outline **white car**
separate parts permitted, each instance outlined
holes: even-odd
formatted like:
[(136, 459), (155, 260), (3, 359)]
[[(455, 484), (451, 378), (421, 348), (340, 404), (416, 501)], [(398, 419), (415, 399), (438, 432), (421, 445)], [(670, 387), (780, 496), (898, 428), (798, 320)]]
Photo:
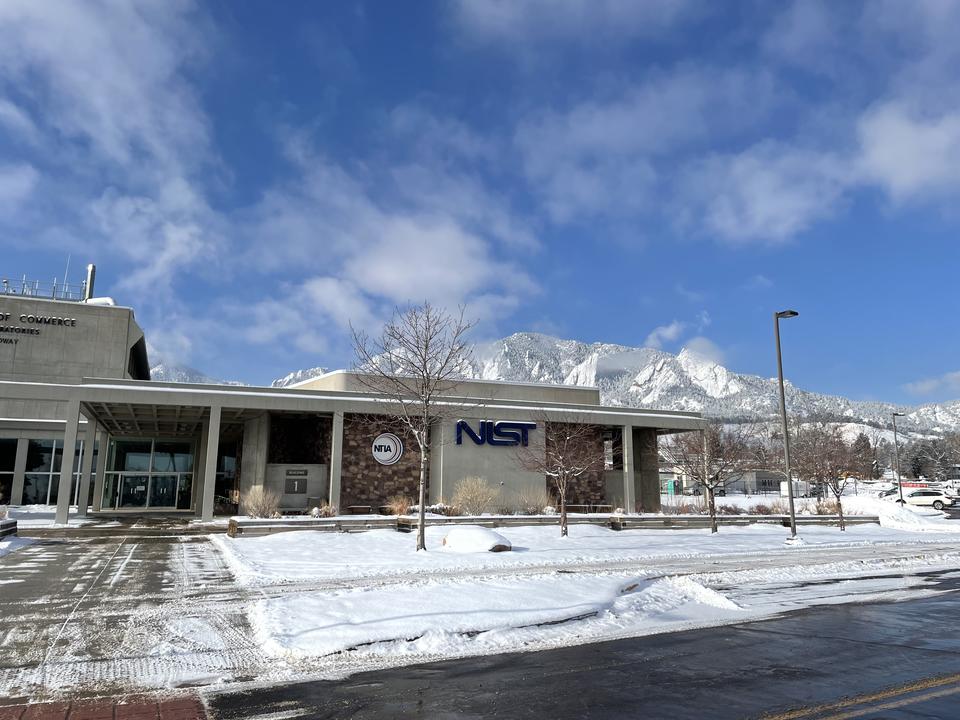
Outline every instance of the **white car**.
[(922, 506), (931, 506), (940, 511), (946, 507), (951, 507), (956, 503), (956, 498), (947, 494), (941, 490), (927, 489), (917, 489), (903, 495), (904, 499), (907, 504)]

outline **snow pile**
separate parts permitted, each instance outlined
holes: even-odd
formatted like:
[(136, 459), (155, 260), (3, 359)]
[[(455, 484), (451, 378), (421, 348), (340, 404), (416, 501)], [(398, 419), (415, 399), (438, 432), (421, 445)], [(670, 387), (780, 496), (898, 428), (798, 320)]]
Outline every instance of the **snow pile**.
[(324, 656), (361, 649), (383, 655), (431, 652), (490, 651), (512, 647), (528, 638), (546, 636), (554, 639), (623, 633), (643, 634), (678, 625), (724, 622), (742, 617), (742, 610), (728, 598), (687, 578), (664, 578), (648, 582), (601, 575), (567, 576), (548, 575), (522, 579), (429, 582), (418, 585), (371, 588), (329, 594), (297, 593), (258, 601), (251, 615), (258, 639), (269, 653), (278, 656)]
[(0, 558), (8, 554), (26, 546), (34, 542), (32, 539), (16, 537), (17, 536), (7, 536), (7, 537), (0, 539)]
[(881, 527), (926, 532), (957, 532), (957, 522), (946, 519), (942, 513), (933, 509), (901, 504), (895, 501), (862, 495), (844, 498), (843, 505), (846, 514), (879, 515)]
[(446, 549), (455, 552), (469, 553), (478, 552), (500, 552), (512, 550), (512, 545), (508, 539), (490, 529), (477, 526), (460, 526), (454, 528), (444, 537), (442, 544)]

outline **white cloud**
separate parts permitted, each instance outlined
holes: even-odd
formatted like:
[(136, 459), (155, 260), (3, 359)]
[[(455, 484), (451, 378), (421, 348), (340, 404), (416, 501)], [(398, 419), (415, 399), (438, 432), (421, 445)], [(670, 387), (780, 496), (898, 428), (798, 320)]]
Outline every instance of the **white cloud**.
[(901, 102), (892, 101), (879, 104), (865, 113), (858, 124), (860, 144), (859, 168), (865, 181), (877, 183), (886, 190), (895, 201), (934, 197), (957, 193), (960, 188), (960, 109), (935, 115), (926, 114)]
[(938, 377), (923, 379), (903, 385), (907, 391), (915, 395), (921, 396), (930, 395), (938, 392), (947, 393), (955, 393), (960, 394), (960, 371), (948, 372)]
[(14, 213), (33, 193), (39, 178), (38, 172), (29, 164), (14, 164), (12, 165), (0, 165), (0, 211), (9, 214)]
[(455, 20), (464, 33), (475, 40), (502, 43), (513, 50), (522, 51), (527, 43), (543, 40), (564, 40), (582, 43), (655, 36), (689, 15), (698, 6), (688, 0), (646, 0), (640, 3), (629, 0), (565, 0), (558, 2), (551, 0), (457, 0), (454, 4)]
[(709, 233), (729, 242), (775, 244), (783, 242), (808, 228), (815, 222), (832, 215), (850, 181), (849, 173), (841, 159), (827, 152), (802, 149), (774, 142), (763, 142), (736, 154), (714, 155), (687, 168), (681, 179), (682, 218), (696, 221)]
[(38, 131), (34, 123), (29, 114), (15, 104), (10, 101), (0, 97), (0, 124), (22, 140), (24, 140), (30, 143), (36, 142), (38, 135)]
[(687, 326), (685, 322), (675, 320), (669, 324), (657, 327), (651, 331), (644, 342), (644, 346), (657, 349), (662, 349), (664, 342), (673, 342), (679, 339)]
[(762, 274), (755, 274), (746, 281), (742, 287), (746, 290), (763, 290), (771, 288), (773, 286), (773, 282), (766, 276)]
[(697, 336), (686, 341), (685, 348), (690, 352), (700, 357), (720, 365), (724, 365), (725, 361), (725, 353), (713, 342), (707, 338), (702, 336)]
[[(566, 109), (534, 113), (520, 124), (513, 139), (523, 158), (523, 168), (533, 192), (540, 195), (550, 218), (560, 223), (600, 214), (608, 218), (634, 215), (653, 208), (662, 174), (657, 164), (673, 153), (695, 150), (700, 144), (743, 132), (766, 114), (774, 93), (769, 76), (734, 69), (722, 71), (692, 67), (678, 67), (666, 72), (653, 72), (644, 81), (621, 89), (615, 95), (584, 100)], [(673, 162), (665, 168), (666, 178), (672, 173)], [(750, 115), (744, 118), (743, 106), (751, 107)]]

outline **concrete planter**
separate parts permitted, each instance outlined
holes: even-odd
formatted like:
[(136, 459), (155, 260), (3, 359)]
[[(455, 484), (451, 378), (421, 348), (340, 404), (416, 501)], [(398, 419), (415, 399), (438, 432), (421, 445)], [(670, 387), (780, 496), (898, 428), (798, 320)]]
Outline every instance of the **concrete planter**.
[(13, 519), (0, 520), (0, 538), (17, 534), (17, 521)]

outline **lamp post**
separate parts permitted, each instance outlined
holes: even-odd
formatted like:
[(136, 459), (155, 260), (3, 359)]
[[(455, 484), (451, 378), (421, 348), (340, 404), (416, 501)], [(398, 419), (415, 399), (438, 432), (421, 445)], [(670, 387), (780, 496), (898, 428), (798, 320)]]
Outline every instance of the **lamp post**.
[(785, 310), (774, 313), (775, 334), (779, 387), (779, 394), (784, 450), (785, 468), (788, 491), (788, 499), (790, 518), (791, 540), (797, 537), (795, 513), (794, 495), (790, 465), (788, 428), (785, 404), (785, 397), (779, 325), (780, 319), (796, 317), (799, 313), (793, 310)]
[(898, 442), (896, 419), (898, 417), (903, 417), (904, 413), (894, 412), (892, 414), (895, 445), (895, 452), (897, 476), (897, 481), (899, 492), (899, 498), (898, 502), (901, 504), (905, 504), (902, 489), (902, 479), (900, 465)]

